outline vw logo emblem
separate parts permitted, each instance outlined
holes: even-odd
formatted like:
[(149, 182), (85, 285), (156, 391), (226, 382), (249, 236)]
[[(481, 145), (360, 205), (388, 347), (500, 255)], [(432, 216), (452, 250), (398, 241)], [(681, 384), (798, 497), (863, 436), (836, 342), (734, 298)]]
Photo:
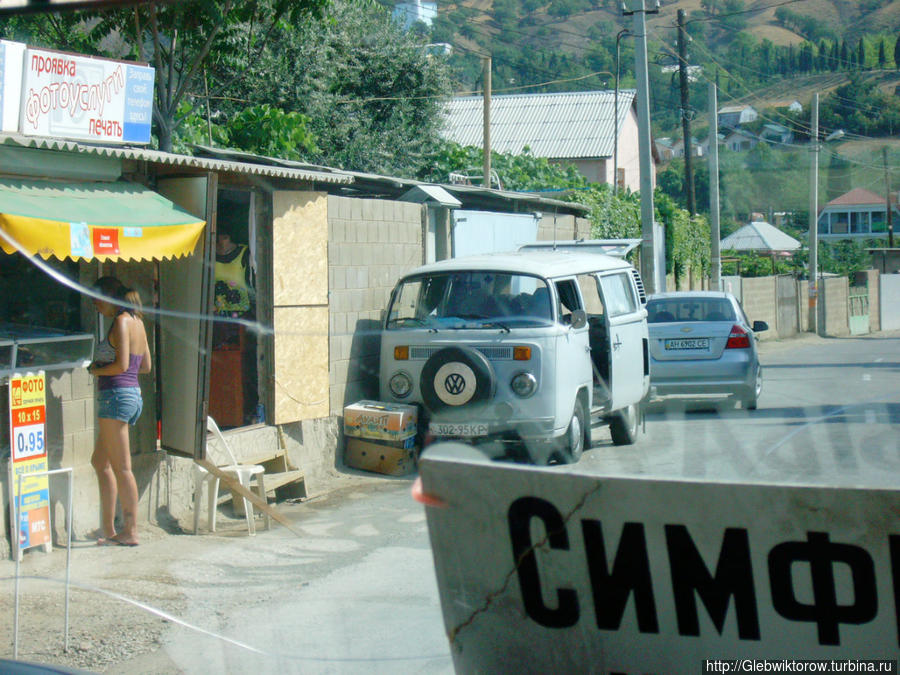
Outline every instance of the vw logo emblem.
[(459, 395), (465, 390), (466, 384), (465, 378), (460, 373), (452, 373), (446, 377), (444, 382), (444, 386), (447, 392), (452, 395)]

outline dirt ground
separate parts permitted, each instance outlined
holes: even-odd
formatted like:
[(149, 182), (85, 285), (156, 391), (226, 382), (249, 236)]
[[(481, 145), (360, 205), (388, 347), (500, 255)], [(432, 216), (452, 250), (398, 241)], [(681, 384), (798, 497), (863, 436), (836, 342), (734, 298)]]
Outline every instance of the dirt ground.
[[(253, 549), (269, 534), (261, 530), (259, 537), (248, 538), (245, 521), (232, 516), (230, 505), (220, 507), (216, 533), (205, 532), (203, 517), (199, 536), (188, 533), (192, 523), (175, 524), (169, 531), (145, 523), (139, 527), (141, 542), (138, 547), (101, 547), (93, 540), (77, 540), (72, 543), (70, 563), (68, 650), (65, 641), (66, 597), (66, 549), (57, 547), (49, 554), (38, 548), (27, 550), (19, 567), (18, 660), (35, 663), (60, 665), (95, 672), (176, 673), (181, 671), (158, 651), (174, 622), (197, 627), (215, 625), (216, 616), (227, 617), (239, 606), (247, 607), (248, 597), (216, 582), (216, 565), (227, 560), (235, 566), (252, 565)], [(272, 504), (294, 522), (335, 507), (347, 489), (362, 489), (384, 482), (375, 477), (350, 475), (327, 492), (306, 500)], [(10, 659), (14, 655), (15, 561), (0, 559), (0, 640), (0, 658)], [(289, 530), (272, 521), (276, 536), (291, 537)], [(265, 603), (266, 597), (252, 597), (253, 604)], [(262, 528), (262, 518), (257, 518), (257, 528)]]

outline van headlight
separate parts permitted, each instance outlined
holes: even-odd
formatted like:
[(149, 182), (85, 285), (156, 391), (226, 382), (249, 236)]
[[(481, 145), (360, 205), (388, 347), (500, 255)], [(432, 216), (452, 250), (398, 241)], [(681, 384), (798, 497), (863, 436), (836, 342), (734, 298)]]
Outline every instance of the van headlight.
[(389, 381), (389, 386), (393, 395), (398, 398), (404, 398), (409, 395), (412, 389), (412, 381), (410, 377), (407, 373), (401, 371), (393, 375)]
[(530, 372), (520, 372), (513, 377), (510, 383), (511, 388), (514, 393), (521, 398), (526, 398), (532, 396), (536, 390), (537, 384), (536, 378)]

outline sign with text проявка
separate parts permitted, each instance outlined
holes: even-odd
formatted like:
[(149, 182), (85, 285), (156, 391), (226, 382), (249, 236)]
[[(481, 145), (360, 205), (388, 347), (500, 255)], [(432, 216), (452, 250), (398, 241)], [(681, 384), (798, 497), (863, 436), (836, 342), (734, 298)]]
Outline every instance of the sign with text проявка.
[(705, 658), (895, 659), (900, 643), (900, 490), (727, 483), (604, 476), (484, 461), (458, 444), (435, 445), (420, 458), (419, 471), (428, 505), (426, 512), (445, 626), (457, 672), (590, 673), (678, 674), (698, 672)]
[(150, 140), (155, 70), (151, 67), (129, 62), (87, 57), (75, 54), (28, 48), (24, 53), (19, 129), (21, 134), (86, 140), (103, 143), (147, 144)]
[[(36, 374), (15, 374), (9, 378), (10, 437), (11, 458), (9, 475), (11, 499), (11, 522), (15, 522), (15, 509), (19, 516), (17, 544), (13, 547), (19, 551), (35, 546), (50, 544), (49, 483), (47, 475), (33, 476), (29, 474), (47, 471), (47, 457), (45, 428), (46, 416), (45, 377), (42, 371)], [(21, 494), (19, 494), (19, 475), (24, 475), (21, 484)]]

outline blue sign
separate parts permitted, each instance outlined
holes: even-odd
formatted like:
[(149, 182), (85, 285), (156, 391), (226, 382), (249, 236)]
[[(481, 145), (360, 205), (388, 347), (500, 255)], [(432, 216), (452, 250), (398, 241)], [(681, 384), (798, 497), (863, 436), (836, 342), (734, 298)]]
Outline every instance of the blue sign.
[(123, 121), (123, 141), (135, 143), (150, 143), (153, 103), (154, 81), (154, 69), (150, 67), (128, 65), (126, 73), (125, 102)]

